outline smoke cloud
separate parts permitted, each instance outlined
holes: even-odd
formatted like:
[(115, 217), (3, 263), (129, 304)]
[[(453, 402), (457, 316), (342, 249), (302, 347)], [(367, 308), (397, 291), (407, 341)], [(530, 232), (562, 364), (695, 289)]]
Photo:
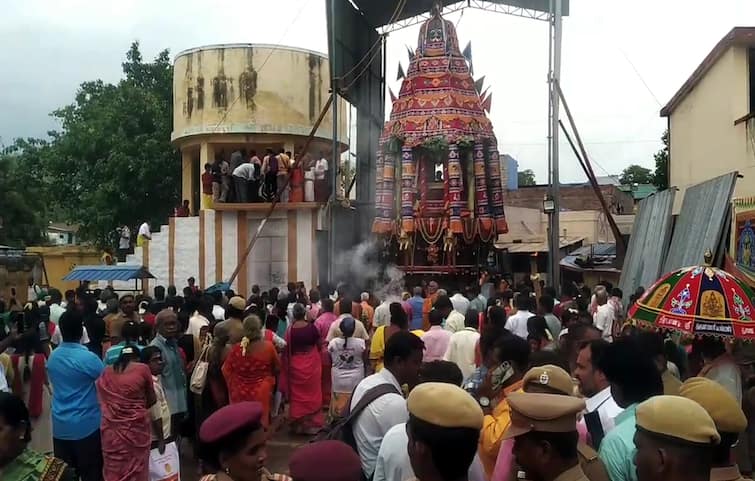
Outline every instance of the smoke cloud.
[(333, 264), (334, 279), (337, 285), (345, 285), (353, 296), (357, 296), (359, 291), (368, 290), (374, 291), (375, 296), (380, 299), (399, 300), (404, 289), (404, 273), (395, 264), (381, 265), (378, 260), (378, 243), (372, 239), (361, 243), (349, 250), (336, 254)]

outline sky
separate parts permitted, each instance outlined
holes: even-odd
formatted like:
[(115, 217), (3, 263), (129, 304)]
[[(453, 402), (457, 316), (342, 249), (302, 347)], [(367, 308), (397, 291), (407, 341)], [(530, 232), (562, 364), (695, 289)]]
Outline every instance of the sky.
[[(4, 0), (0, 27), (0, 145), (10, 143), (16, 137), (39, 137), (57, 126), (48, 113), (71, 102), (80, 83), (97, 78), (114, 83), (121, 77), (121, 63), (132, 40), (139, 40), (144, 58), (151, 58), (167, 47), (173, 55), (188, 48), (217, 43), (275, 43), (327, 52), (326, 0), (220, 0), (213, 2), (194, 0), (117, 0)], [(631, 163), (653, 168), (653, 154), (661, 148), (660, 137), (667, 123), (658, 113), (718, 41), (734, 26), (755, 26), (755, 3), (751, 0), (633, 0), (572, 0), (570, 16), (564, 19), (561, 85), (598, 176), (618, 174)], [(491, 116), (501, 152), (517, 158), (520, 170), (533, 169), (539, 182), (547, 181), (547, 22), (469, 9), (446, 17), (456, 24), (461, 46), (472, 42), (475, 75), (484, 76), (494, 95)], [(395, 79), (399, 63), (408, 66), (406, 46), (416, 47), (418, 25), (389, 34), (387, 83), (397, 93), (401, 83)], [(580, 182), (586, 179), (568, 145), (561, 141), (561, 182)]]

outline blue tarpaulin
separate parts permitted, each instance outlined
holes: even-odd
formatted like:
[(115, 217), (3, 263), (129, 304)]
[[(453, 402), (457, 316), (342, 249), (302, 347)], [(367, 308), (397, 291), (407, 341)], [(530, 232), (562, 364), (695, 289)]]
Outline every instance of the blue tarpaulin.
[(138, 265), (92, 265), (88, 266), (77, 266), (62, 279), (68, 281), (112, 281), (116, 280), (123, 281), (148, 278), (155, 278), (144, 266)]

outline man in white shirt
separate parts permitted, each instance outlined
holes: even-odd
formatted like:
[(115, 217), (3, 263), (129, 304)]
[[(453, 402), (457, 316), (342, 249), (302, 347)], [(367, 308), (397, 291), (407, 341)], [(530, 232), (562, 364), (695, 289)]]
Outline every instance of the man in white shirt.
[(117, 254), (119, 262), (125, 262), (126, 258), (131, 246), (131, 241), (130, 237), (131, 235), (130, 230), (128, 226), (124, 224), (118, 229), (119, 235), (119, 241)]
[(213, 298), (212, 315), (215, 321), (221, 322), (225, 320), (225, 308), (221, 305), (223, 297), (222, 292), (218, 291), (213, 294)]
[(50, 298), (49, 304), (50, 316), (50, 321), (56, 325), (58, 324), (60, 317), (66, 310), (65, 308), (61, 306), (62, 299), (62, 295), (60, 291), (56, 288), (52, 288), (49, 292)]
[[(465, 325), (465, 316), (453, 308), (453, 304), (448, 296), (444, 294), (440, 294), (433, 305), (433, 310), (437, 310), (441, 312), (445, 320), (444, 324), (444, 328), (452, 333), (453, 333), (463, 330)], [(441, 292), (442, 290), (437, 291)]]
[(244, 162), (233, 170), (232, 175), (236, 196), (236, 201), (240, 203), (247, 203), (249, 200), (249, 184), (254, 178), (256, 169), (254, 164), (250, 162)]
[[(579, 422), (586, 423), (594, 442), (598, 444), (604, 435), (614, 428), (615, 422), (615, 417), (624, 410), (613, 400), (610, 384), (605, 375), (597, 366), (609, 345), (607, 341), (600, 339), (588, 341), (579, 351), (573, 375), (579, 383), (580, 392), (585, 396), (586, 410), (585, 417)], [(593, 423), (585, 419), (591, 417), (597, 421)]]
[[(407, 481), (415, 478), (407, 449), (408, 437), (406, 430), (406, 423), (400, 423), (390, 429), (383, 438), (377, 458), (373, 481), (387, 481), (402, 480)], [(437, 361), (423, 364), (419, 374), (420, 383), (430, 382), (445, 383), (460, 386), (462, 381), (462, 374), (456, 365), (449, 362)], [(484, 481), (483, 470), (479, 459), (476, 455), (469, 471), (469, 481)]]
[(138, 231), (137, 240), (137, 245), (142, 246), (146, 240), (151, 240), (151, 232), (149, 222), (145, 221), (146, 222), (142, 223)]
[(373, 319), (373, 328), (375, 329), (380, 326), (388, 326), (390, 323), (391, 314), (390, 313), (390, 302), (386, 299), (375, 309)]
[(615, 311), (612, 305), (608, 303), (608, 294), (606, 290), (601, 290), (596, 293), (596, 301), (598, 306), (593, 318), (593, 323), (596, 328), (600, 330), (602, 334), (602, 338), (610, 342), (612, 339), (612, 334), (615, 317)]
[(452, 362), (458, 366), (462, 373), (464, 380), (468, 379), (474, 372), (476, 368), (475, 357), (475, 352), (477, 344), (480, 338), (480, 334), (477, 330), (477, 319), (469, 319), (465, 324), (465, 328), (452, 334), (449, 343), (448, 347), (444, 356), (444, 360)]
[(320, 159), (315, 162), (314, 169), (314, 179), (315, 201), (320, 202), (328, 201), (327, 200), (329, 194), (328, 190), (328, 167), (329, 169), (328, 161), (325, 157), (325, 152), (320, 152)]
[[(49, 342), (55, 346), (59, 346), (63, 342), (62, 333), (58, 325), (56, 324), (52, 335)], [(91, 342), (87, 331), (86, 327), (83, 327), (82, 336), (79, 344), (86, 345)]]
[(467, 311), (469, 307), (470, 302), (460, 291), (456, 291), (450, 299), (454, 310), (460, 313), (465, 316)]
[(505, 327), (514, 334), (526, 340), (528, 336), (527, 322), (529, 318), (536, 315), (531, 311), (532, 307), (532, 299), (528, 291), (520, 291), (515, 300), (515, 305), (517, 309), (516, 314), (510, 316), (506, 322)]
[(407, 421), (409, 417), (406, 402), (402, 394), (402, 385), (407, 384), (410, 388), (417, 384), (419, 370), (422, 364), (424, 345), (420, 338), (408, 331), (400, 331), (391, 335), (386, 344), (384, 356), (384, 369), (364, 379), (357, 385), (351, 400), (350, 409), (354, 408), (368, 391), (380, 385), (391, 384), (397, 392), (383, 395), (372, 402), (352, 422), (353, 433), (365, 478), (370, 479), (374, 473), (379, 450), (384, 437), (393, 426)]

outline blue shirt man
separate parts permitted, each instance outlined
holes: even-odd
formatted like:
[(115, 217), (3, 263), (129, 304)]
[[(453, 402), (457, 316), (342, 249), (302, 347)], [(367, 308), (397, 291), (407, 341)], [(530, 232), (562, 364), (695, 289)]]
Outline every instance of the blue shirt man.
[(415, 287), (413, 292), (414, 296), (408, 300), (408, 302), (412, 309), (412, 317), (410, 323), (410, 330), (423, 329), (423, 311), (424, 299), (422, 296), (422, 287)]
[(62, 440), (73, 441), (84, 439), (99, 429), (101, 414), (95, 386), (95, 382), (104, 370), (104, 365), (101, 360), (84, 346), (77, 342), (64, 342), (52, 352), (47, 364), (48, 376), (53, 388), (52, 403), (52, 422), (53, 438)]

